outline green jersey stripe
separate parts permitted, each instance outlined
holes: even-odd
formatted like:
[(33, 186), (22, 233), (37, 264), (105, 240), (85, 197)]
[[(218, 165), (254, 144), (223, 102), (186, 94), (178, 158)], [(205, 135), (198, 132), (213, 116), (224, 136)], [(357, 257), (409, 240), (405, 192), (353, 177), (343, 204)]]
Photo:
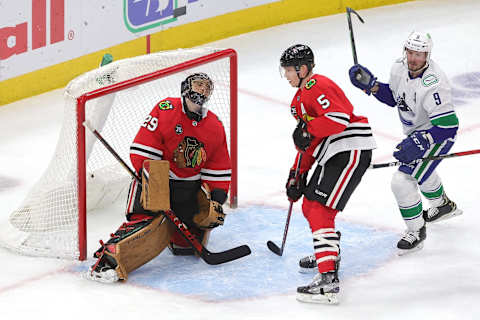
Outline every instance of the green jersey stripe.
[[(430, 162), (432, 161), (430, 160), (424, 160), (420, 168), (417, 172), (414, 179), (419, 180), (420, 177), (422, 173)], [(427, 156), (428, 157), (429, 157), (433, 156), (440, 147), (441, 146), (441, 142), (440, 144), (436, 144), (432, 150)]]
[(445, 127), (455, 127), (459, 125), (459, 122), (457, 117), (455, 113), (451, 113), (453, 114), (449, 114), (442, 117), (436, 118), (431, 120), (431, 123), (436, 126), (444, 128)]

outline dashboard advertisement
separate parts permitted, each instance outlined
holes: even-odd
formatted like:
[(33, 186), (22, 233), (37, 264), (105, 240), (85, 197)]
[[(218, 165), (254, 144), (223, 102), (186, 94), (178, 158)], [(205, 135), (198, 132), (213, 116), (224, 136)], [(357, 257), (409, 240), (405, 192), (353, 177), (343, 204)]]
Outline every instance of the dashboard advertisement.
[(93, 52), (174, 27), (257, 6), (278, 2), (278, 0), (248, 0), (236, 1), (214, 0), (79, 0), (22, 0), (14, 1), (0, 0), (0, 81), (16, 77), (40, 69), (74, 59)]

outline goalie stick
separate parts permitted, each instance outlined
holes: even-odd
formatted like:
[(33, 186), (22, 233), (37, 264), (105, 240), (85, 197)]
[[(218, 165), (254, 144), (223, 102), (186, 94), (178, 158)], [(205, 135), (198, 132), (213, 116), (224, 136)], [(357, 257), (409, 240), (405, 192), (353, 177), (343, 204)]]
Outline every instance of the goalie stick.
[[(173, 223), (180, 232), (180, 233), (192, 246), (198, 254), (207, 264), (216, 265), (239, 259), (250, 254), (251, 252), (250, 248), (246, 245), (239, 246), (225, 251), (215, 253), (208, 251), (196, 237), (189, 231), (187, 226), (177, 217), (173, 211), (170, 210), (166, 211), (159, 211), (163, 216)], [(89, 122), (85, 121), (83, 124), (105, 147), (115, 158), (129, 173), (129, 174), (141, 184), (141, 180), (131, 168), (130, 168), (110, 145), (101, 135), (97, 130), (93, 128)]]
[[(439, 160), (447, 158), (457, 157), (469, 155), (476, 154), (480, 153), (480, 149), (474, 149), (476, 150), (472, 150), (447, 154), (429, 157), (417, 159), (410, 163), (410, 164), (414, 164), (428, 160)], [(383, 163), (371, 164), (369, 168), (373, 169), (389, 167), (404, 165), (402, 164), (405, 164), (399, 161), (395, 161), (393, 162)]]
[[(293, 201), (290, 201), (290, 203), (286, 221), (281, 248), (277, 246), (274, 242), (270, 241), (267, 242), (267, 247), (274, 253), (282, 257), (286, 241), (289, 226), (293, 205)], [(299, 157), (295, 171), (295, 181), (297, 178), (299, 173), (300, 165), (302, 158), (303, 153), (300, 153)]]

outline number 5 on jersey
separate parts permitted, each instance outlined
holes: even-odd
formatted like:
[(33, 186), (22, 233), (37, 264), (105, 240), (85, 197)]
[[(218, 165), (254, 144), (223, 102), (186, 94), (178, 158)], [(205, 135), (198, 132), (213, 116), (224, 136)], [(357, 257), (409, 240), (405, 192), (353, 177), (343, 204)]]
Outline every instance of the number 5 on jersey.
[(322, 106), (323, 109), (327, 109), (330, 105), (330, 101), (327, 98), (326, 99), (324, 94), (321, 94), (317, 99), (318, 103)]

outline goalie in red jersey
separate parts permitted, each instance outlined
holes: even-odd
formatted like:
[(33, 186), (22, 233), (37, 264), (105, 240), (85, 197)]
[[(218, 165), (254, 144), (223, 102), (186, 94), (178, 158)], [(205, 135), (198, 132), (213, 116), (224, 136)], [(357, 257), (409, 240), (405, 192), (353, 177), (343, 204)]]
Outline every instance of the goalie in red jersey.
[(213, 81), (204, 73), (196, 73), (187, 77), (181, 84), (181, 97), (169, 97), (158, 102), (143, 122), (130, 148), (130, 157), (135, 170), (142, 178), (142, 185), (133, 179), (129, 190), (126, 213), (127, 221), (112, 236), (95, 254), (97, 261), (87, 273), (88, 278), (102, 282), (114, 282), (118, 280), (126, 280), (129, 273), (154, 258), (168, 246), (174, 255), (191, 255), (195, 252), (173, 225), (157, 211), (171, 209), (188, 227), (191, 232), (205, 245), (211, 229), (223, 224), (225, 216), (221, 205), (226, 201), (231, 177), (231, 166), (224, 127), (215, 114), (207, 109), (206, 104), (214, 89)]
[[(312, 50), (307, 45), (297, 44), (286, 49), (280, 59), (281, 72), (291, 85), (298, 88), (291, 104), (291, 113), (298, 123), (293, 133), (293, 139), (298, 152), (295, 163), (290, 172), (287, 182), (286, 189), (289, 200), (295, 202), (304, 194), (302, 211), (310, 226), (313, 235), (314, 255), (300, 259), (300, 272), (319, 271), (310, 284), (297, 288), (297, 299), (301, 301), (323, 303), (338, 303), (337, 294), (339, 290), (338, 270), (340, 259), (340, 232), (335, 230), (335, 218), (338, 212), (343, 210), (347, 202), (370, 164), (372, 151), (376, 146), (367, 118), (353, 114), (353, 106), (340, 88), (331, 80), (325, 76), (313, 73), (314, 57)], [(307, 175), (314, 162), (318, 163), (308, 182)], [(299, 170), (298, 175), (294, 174), (298, 164)]]

